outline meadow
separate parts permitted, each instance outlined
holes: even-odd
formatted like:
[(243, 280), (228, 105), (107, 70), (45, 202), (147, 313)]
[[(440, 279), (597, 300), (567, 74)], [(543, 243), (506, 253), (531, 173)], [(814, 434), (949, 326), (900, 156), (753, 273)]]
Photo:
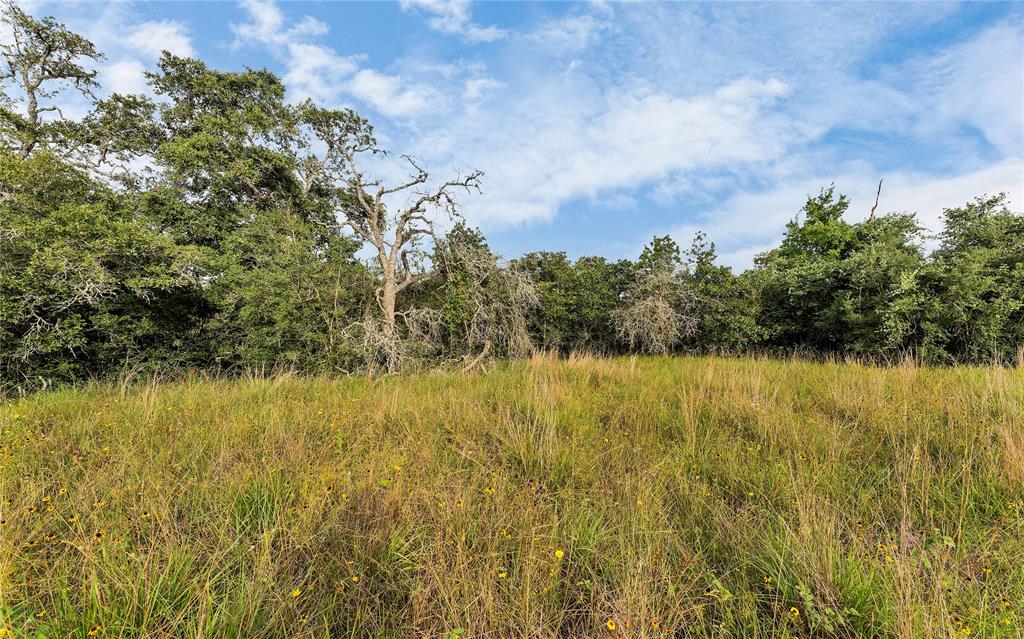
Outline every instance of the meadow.
[(937, 368), (730, 358), (537, 358), (471, 374), (437, 373), (379, 379), (288, 376), (95, 384), (0, 403), (2, 508), (0, 534), (0, 637), (637, 637), (1020, 637), (1024, 631), (1024, 376), (1020, 368)]

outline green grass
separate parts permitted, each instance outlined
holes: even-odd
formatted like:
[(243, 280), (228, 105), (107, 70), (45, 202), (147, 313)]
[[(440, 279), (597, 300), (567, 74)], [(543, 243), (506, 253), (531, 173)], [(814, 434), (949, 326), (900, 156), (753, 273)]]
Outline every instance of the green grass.
[(1024, 619), (1024, 373), (1009, 369), (895, 367), (718, 358), (580, 359), (519, 362), (476, 375), (436, 374), (379, 380), (292, 378), (101, 386), (42, 394), (0, 405), (3, 445), (0, 604), (7, 636), (101, 637), (1021, 637)]

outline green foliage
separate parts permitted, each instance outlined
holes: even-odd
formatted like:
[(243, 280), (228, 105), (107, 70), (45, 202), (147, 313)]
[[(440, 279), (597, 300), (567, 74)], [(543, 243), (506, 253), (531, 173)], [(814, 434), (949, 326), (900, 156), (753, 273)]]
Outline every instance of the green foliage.
[(920, 229), (912, 215), (893, 214), (850, 224), (841, 219), (849, 204), (843, 195), (836, 198), (831, 187), (808, 199), (803, 211), (803, 221), (791, 220), (780, 246), (758, 257), (758, 270), (753, 279), (760, 292), (760, 322), (766, 331), (770, 345), (789, 348), (799, 347), (826, 352), (845, 352), (871, 355), (894, 351), (909, 345), (904, 340), (886, 336), (886, 326), (893, 323), (891, 305), (899, 287), (906, 286), (905, 276), (925, 264), (919, 246)]
[(536, 343), (542, 348), (562, 352), (579, 351), (613, 352), (618, 349), (611, 318), (613, 311), (620, 307), (621, 301), (633, 278), (633, 266), (627, 261), (610, 262), (600, 257), (583, 257), (572, 263), (564, 252), (538, 252), (527, 254), (516, 260), (516, 264), (529, 274), (537, 289), (541, 304), (530, 315), (530, 330)]
[(210, 287), (208, 297), (217, 309), (207, 329), (215, 356), (221, 365), (249, 369), (263, 369), (284, 366), (305, 370), (336, 370), (350, 365), (342, 333), (350, 318), (364, 306), (369, 284), (367, 272), (353, 257), (358, 245), (353, 241), (305, 222), (293, 214), (276, 209), (252, 211), (249, 221), (227, 237), (223, 247), (228, 266)]
[(694, 237), (687, 255), (687, 267), (682, 276), (682, 287), (689, 292), (695, 323), (692, 335), (683, 342), (689, 349), (734, 352), (739, 352), (756, 347), (762, 338), (763, 331), (757, 322), (757, 298), (747, 277), (738, 277), (733, 274), (731, 268), (716, 264), (715, 243), (707, 241), (705, 233), (699, 232)]
[(973, 362), (1014, 361), (1024, 344), (1024, 214), (1012, 212), (1007, 206), (1005, 193), (990, 197), (981, 197), (961, 207), (944, 210), (944, 231), (938, 236), (941, 243), (931, 262), (916, 278), (903, 302), (906, 308), (918, 311), (920, 319), (915, 332), (921, 341), (924, 354), (932, 360)]
[[(669, 236), (654, 237), (635, 262), (553, 252), (529, 253), (506, 264), (490, 249), (483, 235), (461, 223), (443, 237), (424, 213), (432, 206), (458, 221), (454, 198), (446, 189), (476, 188), (479, 172), (431, 193), (425, 190), (429, 175), (412, 160), (411, 182), (387, 189), (354, 168), (358, 154), (379, 154), (371, 124), (352, 110), (288, 103), (283, 81), (268, 70), (218, 71), (195, 59), (164, 54), (148, 78), (156, 101), (143, 96), (99, 94), (94, 66), (103, 56), (90, 41), (50, 18), (39, 20), (7, 1), (0, 16), (13, 38), (0, 49), (0, 387), (25, 389), (141, 370), (288, 368), (331, 372), (378, 365), (389, 371), (408, 352), (426, 363), (526, 355), (536, 348), (559, 352), (804, 351), (890, 360), (912, 354), (930, 362), (1014, 362), (1024, 357), (1024, 217), (999, 194), (946, 210), (936, 251), (925, 256), (922, 231), (913, 214), (891, 214), (847, 222), (849, 201), (830, 187), (809, 198), (776, 247), (757, 258), (755, 269), (737, 275), (717, 262), (714, 244), (699, 232), (686, 252)], [(55, 107), (67, 92), (91, 103), (85, 116), (69, 120)], [(411, 208), (394, 213), (387, 202), (415, 190)], [(369, 266), (358, 259), (362, 248), (373, 254)]]
[(0, 182), (12, 189), (0, 207), (0, 355), (6, 380), (17, 383), (68, 381), (144, 365), (173, 366), (187, 348), (186, 338), (193, 315), (202, 307), (193, 268), (198, 255), (155, 231), (132, 209), (130, 198), (121, 197), (45, 152), (21, 160), (8, 153), (0, 153)]

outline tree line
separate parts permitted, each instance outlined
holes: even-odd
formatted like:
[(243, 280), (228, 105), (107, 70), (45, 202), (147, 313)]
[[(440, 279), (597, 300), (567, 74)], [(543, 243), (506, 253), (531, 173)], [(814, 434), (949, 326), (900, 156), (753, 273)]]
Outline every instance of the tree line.
[[(1024, 214), (1010, 210), (1005, 195), (985, 196), (945, 211), (935, 250), (922, 249), (926, 234), (912, 213), (891, 213), (852, 223), (843, 219), (849, 201), (829, 186), (810, 198), (784, 229), (780, 245), (758, 256), (753, 268), (738, 274), (717, 262), (714, 244), (701, 232), (684, 249), (668, 237), (654, 237), (636, 261), (590, 256), (572, 260), (563, 252), (535, 252), (504, 261), (459, 214), (458, 198), (480, 187), (479, 171), (438, 181), (413, 158), (406, 158), (409, 179), (386, 185), (369, 171), (384, 154), (368, 121), (350, 109), (328, 109), (309, 101), (289, 103), (282, 80), (267, 70), (220, 71), (196, 59), (164, 54), (148, 78), (151, 96), (103, 94), (94, 65), (104, 57), (87, 39), (51, 18), (37, 19), (8, 2), (1, 13), (11, 36), (0, 48), (0, 386), (26, 389), (141, 371), (292, 369), (304, 371), (392, 371), (443, 363), (470, 369), (491, 359), (522, 357), (534, 351), (625, 353), (802, 351), (811, 354), (847, 354), (879, 360), (912, 356), (942, 364), (1019, 361), (1024, 340)], [(88, 105), (77, 118), (60, 106), (72, 99)]]

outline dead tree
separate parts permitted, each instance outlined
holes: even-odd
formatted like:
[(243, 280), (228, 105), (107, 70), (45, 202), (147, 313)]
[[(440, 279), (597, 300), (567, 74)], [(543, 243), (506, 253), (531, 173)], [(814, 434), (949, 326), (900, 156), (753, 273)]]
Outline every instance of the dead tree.
[(350, 110), (326, 110), (307, 104), (301, 106), (299, 121), (313, 133), (305, 146), (310, 149), (322, 148), (320, 154), (310, 152), (300, 163), (304, 188), (307, 192), (316, 189), (333, 193), (338, 230), (347, 229), (372, 248), (381, 281), (374, 294), (381, 316), (379, 330), (384, 341), (397, 339), (398, 296), (404, 290), (435, 275), (435, 271), (425, 265), (424, 239), (431, 244), (443, 226), (461, 218), (455, 193), (479, 191), (482, 172), (476, 171), (433, 185), (430, 174), (411, 157), (402, 156), (412, 170), (408, 180), (388, 186), (379, 179), (368, 177), (362, 168), (363, 160), (387, 154), (377, 146), (370, 124)]
[(883, 179), (880, 179), (877, 190), (876, 194), (876, 198), (874, 204), (871, 209), (869, 215), (868, 220), (873, 220), (879, 203), (880, 193), (882, 186)]

